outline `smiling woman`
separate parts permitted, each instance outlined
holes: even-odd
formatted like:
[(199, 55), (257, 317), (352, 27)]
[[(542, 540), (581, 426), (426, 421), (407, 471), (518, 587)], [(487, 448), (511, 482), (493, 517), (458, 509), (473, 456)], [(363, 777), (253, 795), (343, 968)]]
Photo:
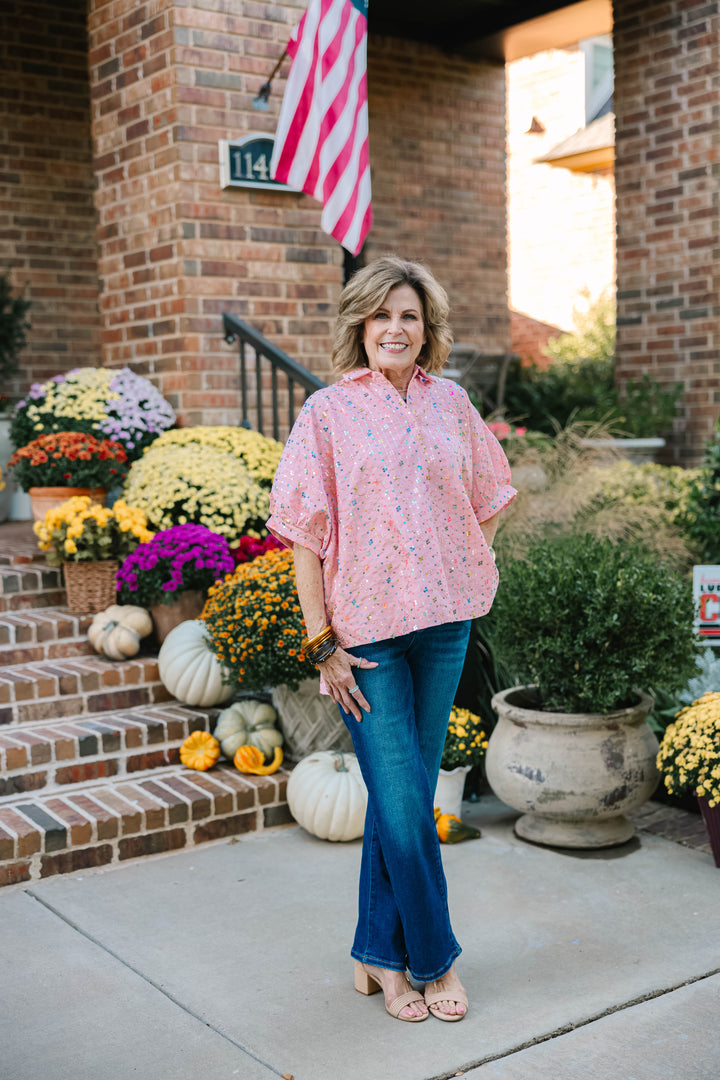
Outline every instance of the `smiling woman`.
[[(471, 619), (488, 611), (498, 582), (490, 547), (499, 514), (514, 497), (506, 457), (464, 392), (451, 380), (438, 377), (451, 348), (448, 296), (425, 267), (386, 255), (358, 272), (342, 293), (332, 360), (341, 380), (311, 395), (295, 423), (274, 479), (268, 528), (293, 550), (298, 596), (309, 638), (303, 645), (304, 656), (321, 670), (321, 689), (336, 701), (350, 733), (369, 795), (361, 870), (359, 916), (353, 949), (356, 990), (368, 994), (382, 988), (390, 1015), (410, 1022), (425, 1021), (430, 1011), (441, 1020), (458, 1021), (466, 1014), (467, 997), (453, 966), (460, 948), (452, 932), (432, 801), (451, 709), (467, 647)], [(425, 998), (409, 986), (405, 969), (425, 985)]]

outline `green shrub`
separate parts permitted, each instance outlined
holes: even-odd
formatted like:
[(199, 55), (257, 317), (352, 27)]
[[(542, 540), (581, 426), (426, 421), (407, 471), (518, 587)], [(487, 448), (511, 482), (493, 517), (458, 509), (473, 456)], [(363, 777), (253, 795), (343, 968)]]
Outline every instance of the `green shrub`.
[(687, 508), (682, 520), (684, 528), (699, 562), (712, 565), (720, 563), (720, 430), (707, 446), (702, 469), (693, 484), (688, 497)]
[(612, 297), (604, 294), (588, 306), (585, 312), (574, 312), (575, 331), (555, 338), (545, 347), (545, 353), (553, 362), (548, 366), (524, 367), (516, 360), (509, 369), (505, 390), (504, 407), (508, 416), (526, 423), (529, 428), (552, 435), (558, 426), (564, 427), (573, 419), (583, 421), (603, 421), (613, 426), (615, 434), (642, 438), (670, 434), (683, 386), (681, 382), (665, 386), (644, 374), (639, 381), (628, 380), (623, 393), (619, 395), (615, 381), (615, 303)]
[(0, 387), (5, 389), (9, 380), (18, 373), (18, 355), (27, 343), (26, 330), (30, 329), (30, 325), (26, 320), (26, 315), (31, 303), (20, 296), (13, 297), (9, 276), (1, 273), (0, 278)]
[(606, 539), (572, 535), (530, 543), (523, 559), (501, 565), (501, 581), (493, 611), (499, 657), (521, 682), (537, 684), (543, 709), (571, 712), (605, 712), (630, 705), (635, 689), (659, 684), (671, 690), (685, 684), (696, 669), (696, 649), (693, 622), (693, 601), (690, 585), (657, 558), (634, 544), (616, 545)]

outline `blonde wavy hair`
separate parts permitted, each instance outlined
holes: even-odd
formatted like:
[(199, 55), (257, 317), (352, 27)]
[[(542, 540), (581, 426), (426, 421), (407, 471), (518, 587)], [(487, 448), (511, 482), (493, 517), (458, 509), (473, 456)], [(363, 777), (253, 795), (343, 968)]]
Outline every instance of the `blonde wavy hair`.
[(428, 372), (439, 373), (447, 360), (453, 340), (448, 318), (449, 304), (447, 294), (428, 269), (421, 264), (407, 261), (392, 254), (378, 258), (355, 274), (341, 293), (331, 362), (335, 373), (344, 373), (369, 364), (362, 341), (365, 320), (380, 308), (391, 290), (399, 286), (408, 285), (416, 291), (421, 303), (426, 341), (418, 357), (418, 363)]

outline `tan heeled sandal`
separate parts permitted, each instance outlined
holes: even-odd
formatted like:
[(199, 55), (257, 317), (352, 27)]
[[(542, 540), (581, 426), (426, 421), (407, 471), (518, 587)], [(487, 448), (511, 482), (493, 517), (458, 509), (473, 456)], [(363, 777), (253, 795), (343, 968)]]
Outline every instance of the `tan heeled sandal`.
[[(431, 992), (425, 991), (424, 1000), (429, 1010), (435, 1018), (447, 1022), (456, 1022), (462, 1020), (467, 1015), (468, 1007), (468, 1000), (466, 992), (458, 987), (452, 990), (446, 990)], [(460, 1014), (448, 1014), (432, 1007), (444, 1000), (465, 1004), (465, 1012)]]
[[(428, 1018), (429, 1012), (419, 1016), (404, 1016), (400, 1015), (403, 1008), (412, 1003), (419, 1001), (424, 1001), (423, 995), (417, 991), (411, 989), (385, 1004), (386, 1011), (394, 1018), (409, 1022), (421, 1022)], [(381, 985), (377, 979), (365, 970), (361, 962), (356, 960), (354, 968), (354, 983), (356, 991), (365, 995), (370, 995), (382, 990)]]

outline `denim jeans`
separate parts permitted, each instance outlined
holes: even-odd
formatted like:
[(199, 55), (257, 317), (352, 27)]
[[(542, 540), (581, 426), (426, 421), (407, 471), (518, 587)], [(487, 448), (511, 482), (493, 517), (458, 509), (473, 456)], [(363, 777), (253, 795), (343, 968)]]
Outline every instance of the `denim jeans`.
[(438, 978), (448, 970), (461, 950), (450, 927), (445, 878), (435, 823), (433, 801), (450, 711), (461, 673), (470, 631), (469, 620), (438, 625), (397, 637), (348, 649), (354, 655), (378, 662), (377, 669), (352, 668), (357, 681), (372, 710), (359, 722), (341, 709), (341, 714), (351, 733), (357, 758), (368, 790), (368, 805), (364, 833), (359, 890), (359, 917), (351, 954), (354, 958), (375, 966), (410, 972), (421, 983)]

